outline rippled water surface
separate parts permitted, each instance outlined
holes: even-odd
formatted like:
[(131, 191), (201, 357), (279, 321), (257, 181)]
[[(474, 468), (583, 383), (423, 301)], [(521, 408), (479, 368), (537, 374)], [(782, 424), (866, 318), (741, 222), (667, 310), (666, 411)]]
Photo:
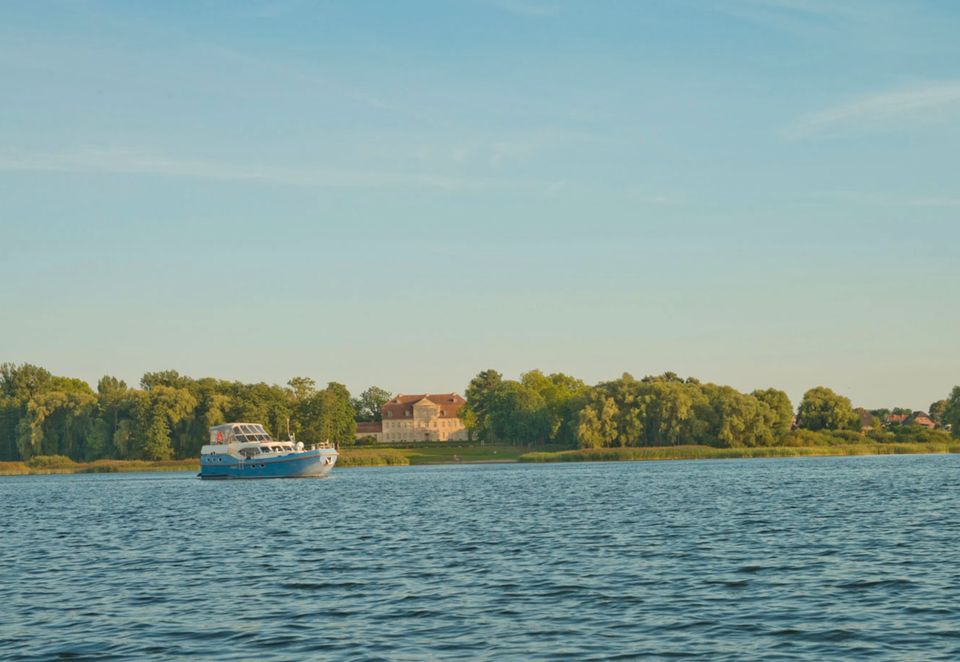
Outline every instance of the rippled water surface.
[(710, 659), (960, 659), (960, 456), (881, 457), (546, 465), (489, 465), (336, 470), (327, 480), (203, 482), (185, 473), (0, 478), (0, 656), (14, 659), (55, 657), (304, 659), (593, 658), (702, 655)]

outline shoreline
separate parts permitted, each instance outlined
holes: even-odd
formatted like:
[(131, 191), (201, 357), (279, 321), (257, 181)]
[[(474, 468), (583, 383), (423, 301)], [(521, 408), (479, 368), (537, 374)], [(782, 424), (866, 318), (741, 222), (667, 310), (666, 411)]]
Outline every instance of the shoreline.
[(805, 457), (872, 456), (917, 454), (960, 454), (960, 439), (953, 442), (908, 442), (845, 444), (833, 446), (774, 446), (764, 447), (718, 448), (706, 446), (641, 447), (623, 448), (584, 449), (550, 452), (531, 452), (520, 457), (518, 461), (526, 463), (574, 462), (695, 460), (718, 459), (751, 459)]
[[(473, 447), (454, 447), (425, 452), (421, 449), (370, 448), (358, 449), (342, 449), (337, 468), (389, 466), (418, 466), (574, 462), (600, 462), (778, 458), (801, 457), (874, 456), (917, 454), (960, 454), (960, 440), (952, 442), (863, 443), (821, 447), (785, 446), (734, 448), (716, 448), (707, 446), (635, 447), (549, 451), (529, 451), (522, 447), (499, 446), (495, 448)], [(62, 462), (54, 465), (31, 466), (22, 462), (0, 462), (0, 476), (165, 472), (174, 471), (199, 471), (199, 461), (192, 459), (153, 462), (133, 460), (103, 460), (87, 463)]]

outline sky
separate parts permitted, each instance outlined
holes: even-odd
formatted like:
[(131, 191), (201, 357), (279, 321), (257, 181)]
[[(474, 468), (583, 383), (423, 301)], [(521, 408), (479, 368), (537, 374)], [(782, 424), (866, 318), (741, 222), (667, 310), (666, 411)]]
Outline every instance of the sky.
[(192, 376), (283, 383), (296, 374), (346, 384), (354, 393), (374, 383), (396, 393), (461, 391), (478, 371), (493, 367), (512, 379), (530, 369), (573, 374), (589, 382), (672, 371), (743, 389), (781, 387), (797, 402), (806, 388), (827, 385), (863, 406), (925, 408), (960, 380), (960, 6), (951, 1), (733, 0), (594, 1), (548, 0), (137, 2), (4, 0), (0, 13), (0, 361), (29, 362), (95, 383), (105, 373), (136, 383), (146, 371), (173, 369)]

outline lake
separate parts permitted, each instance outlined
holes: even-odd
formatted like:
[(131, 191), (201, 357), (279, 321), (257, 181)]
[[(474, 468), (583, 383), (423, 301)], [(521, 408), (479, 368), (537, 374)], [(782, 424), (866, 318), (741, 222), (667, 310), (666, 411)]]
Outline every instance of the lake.
[(9, 477), (0, 479), (0, 496), (5, 512), (0, 524), (0, 658), (25, 659), (61, 656), (131, 659), (212, 656), (224, 659), (596, 659), (701, 655), (709, 659), (960, 659), (960, 455), (529, 465), (490, 465), (341, 469), (325, 480), (205, 482), (183, 473)]

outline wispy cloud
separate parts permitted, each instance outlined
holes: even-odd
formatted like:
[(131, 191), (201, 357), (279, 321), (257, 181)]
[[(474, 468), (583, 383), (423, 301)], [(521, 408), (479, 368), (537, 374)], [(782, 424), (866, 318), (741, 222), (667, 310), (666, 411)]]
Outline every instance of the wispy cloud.
[(0, 170), (27, 172), (51, 172), (91, 174), (148, 175), (227, 181), (333, 188), (407, 186), (454, 190), (465, 190), (510, 186), (509, 182), (471, 177), (454, 177), (429, 173), (369, 171), (355, 171), (331, 168), (293, 167), (261, 165), (248, 165), (219, 161), (172, 158), (148, 153), (116, 150), (87, 149), (70, 152), (50, 153), (0, 152)]
[(896, 194), (860, 191), (841, 190), (839, 191), (826, 191), (815, 194), (813, 198), (845, 202), (864, 205), (890, 207), (937, 208), (953, 209), (960, 208), (960, 197), (951, 195), (923, 194)]
[(624, 189), (572, 182), (561, 179), (524, 179), (513, 176), (505, 177), (463, 174), (449, 175), (426, 170), (417, 171), (357, 170), (303, 166), (252, 165), (223, 161), (178, 158), (137, 151), (110, 149), (82, 149), (68, 152), (0, 151), (0, 176), (3, 172), (172, 177), (199, 180), (316, 188), (337, 188), (376, 189), (404, 187), (468, 193), (475, 192), (512, 191), (554, 199), (568, 194), (575, 195), (593, 194), (618, 195), (631, 203), (647, 205), (671, 205), (680, 202), (674, 197), (635, 188)]
[(960, 81), (943, 81), (917, 86), (870, 94), (803, 116), (786, 130), (788, 137), (797, 139), (852, 130), (879, 129), (898, 123), (928, 121), (934, 119), (960, 119)]

